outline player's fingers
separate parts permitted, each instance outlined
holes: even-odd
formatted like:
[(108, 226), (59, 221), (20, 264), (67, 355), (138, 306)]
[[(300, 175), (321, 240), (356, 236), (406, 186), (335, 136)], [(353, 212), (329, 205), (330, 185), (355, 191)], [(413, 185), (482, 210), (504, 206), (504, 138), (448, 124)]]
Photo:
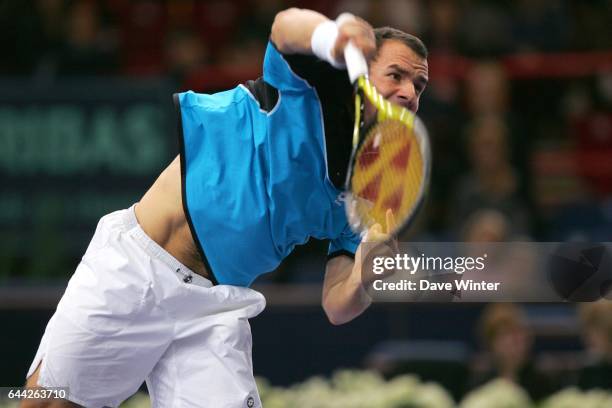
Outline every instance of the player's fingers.
[(386, 233), (390, 234), (394, 231), (396, 230), (397, 224), (394, 214), (392, 209), (387, 209), (385, 216), (386, 216)]
[(356, 20), (361, 28), (361, 32), (356, 39), (357, 45), (363, 52), (367, 59), (374, 57), (376, 50), (376, 39), (373, 27), (366, 21), (356, 16)]
[(333, 56), (335, 60), (340, 61), (344, 63), (344, 50), (349, 40), (349, 37), (345, 34), (340, 31), (336, 40), (336, 42), (332, 51), (332, 56)]
[(351, 34), (353, 35), (362, 37), (371, 41), (371, 42), (375, 42), (375, 36), (373, 27), (366, 21), (356, 16), (352, 23), (347, 25), (347, 29), (352, 30)]
[(367, 242), (375, 242), (380, 241), (384, 239), (386, 235), (383, 232), (382, 226), (380, 224), (376, 223), (369, 228), (364, 239)]
[(375, 224), (369, 228), (368, 233), (372, 235), (379, 235), (383, 232), (382, 230), (382, 226), (379, 224), (377, 223)]
[(393, 240), (391, 235), (383, 231), (383, 227), (379, 224), (376, 224), (370, 228), (363, 240), (366, 242), (381, 243), (387, 242), (393, 250), (397, 251), (398, 249), (397, 241), (394, 238)]
[(355, 19), (346, 20), (338, 27), (339, 35), (354, 36), (361, 36), (368, 37), (375, 40), (373, 29), (365, 20), (358, 18), (353, 18)]
[[(394, 231), (396, 231), (397, 227), (397, 222), (394, 214), (392, 209), (387, 209), (385, 214), (386, 218), (386, 228), (387, 226), (386, 232), (389, 238), (391, 238)], [(389, 244), (393, 249), (397, 254), (399, 251), (399, 245), (396, 237), (390, 240)]]
[(374, 55), (376, 48), (375, 36), (372, 28), (368, 23), (361, 19), (355, 18), (357, 19), (345, 21), (339, 28), (338, 36), (334, 47), (333, 54), (335, 58), (343, 60), (344, 49), (348, 41), (352, 41), (356, 47), (360, 49), (366, 58), (370, 58)]
[(375, 55), (376, 49), (375, 43), (372, 39), (361, 36), (358, 36), (354, 38), (355, 45), (359, 48), (366, 58), (368, 60), (372, 59)]

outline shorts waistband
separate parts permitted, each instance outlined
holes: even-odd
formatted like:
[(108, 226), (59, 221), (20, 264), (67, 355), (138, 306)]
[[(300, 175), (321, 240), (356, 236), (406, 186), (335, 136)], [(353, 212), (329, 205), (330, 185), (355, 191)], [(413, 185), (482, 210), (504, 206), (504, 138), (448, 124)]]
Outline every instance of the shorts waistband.
[(130, 207), (122, 211), (122, 222), (125, 227), (130, 230), (134, 237), (141, 246), (150, 256), (163, 262), (170, 267), (174, 271), (186, 277), (190, 276), (188, 283), (192, 283), (199, 286), (210, 287), (214, 286), (210, 280), (194, 272), (179, 261), (148, 236), (139, 224), (135, 212), (135, 203)]

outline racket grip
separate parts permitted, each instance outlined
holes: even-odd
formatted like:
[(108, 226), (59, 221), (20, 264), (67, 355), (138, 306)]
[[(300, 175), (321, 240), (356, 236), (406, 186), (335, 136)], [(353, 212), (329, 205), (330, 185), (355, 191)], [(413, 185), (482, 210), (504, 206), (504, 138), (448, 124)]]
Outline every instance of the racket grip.
[(368, 67), (367, 62), (362, 52), (356, 47), (352, 41), (349, 41), (346, 46), (344, 50), (344, 55), (347, 68), (349, 76), (351, 83), (355, 83), (358, 78), (363, 75), (364, 76), (368, 74)]

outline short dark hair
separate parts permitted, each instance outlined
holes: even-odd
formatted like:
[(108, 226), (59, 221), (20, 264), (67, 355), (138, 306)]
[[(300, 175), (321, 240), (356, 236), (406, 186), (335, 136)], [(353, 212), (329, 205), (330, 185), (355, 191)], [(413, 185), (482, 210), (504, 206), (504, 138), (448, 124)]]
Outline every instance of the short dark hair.
[(390, 27), (381, 27), (374, 29), (377, 50), (379, 50), (383, 43), (388, 40), (396, 40), (401, 42), (407, 46), (412, 50), (420, 57), (426, 59), (428, 56), (428, 50), (422, 41), (417, 37), (394, 28)]

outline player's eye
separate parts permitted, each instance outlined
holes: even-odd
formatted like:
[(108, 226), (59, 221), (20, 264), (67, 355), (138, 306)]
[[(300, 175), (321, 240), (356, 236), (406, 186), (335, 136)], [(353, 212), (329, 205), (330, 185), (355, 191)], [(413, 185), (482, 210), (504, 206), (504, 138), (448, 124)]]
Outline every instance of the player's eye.
[(421, 82), (417, 82), (415, 85), (415, 90), (417, 94), (418, 95), (419, 95), (425, 90), (426, 84), (426, 83)]
[(392, 72), (387, 75), (391, 78), (392, 78), (393, 81), (398, 82), (401, 80), (401, 75), (398, 73), (396, 72)]

